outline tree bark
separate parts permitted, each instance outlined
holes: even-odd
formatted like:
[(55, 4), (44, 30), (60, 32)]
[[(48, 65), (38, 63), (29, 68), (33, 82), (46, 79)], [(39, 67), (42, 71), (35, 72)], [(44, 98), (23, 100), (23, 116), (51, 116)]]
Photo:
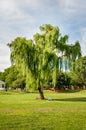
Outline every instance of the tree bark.
[(46, 99), (44, 97), (44, 94), (40, 84), (40, 79), (38, 82), (38, 90), (40, 95), (40, 99), (42, 100)]

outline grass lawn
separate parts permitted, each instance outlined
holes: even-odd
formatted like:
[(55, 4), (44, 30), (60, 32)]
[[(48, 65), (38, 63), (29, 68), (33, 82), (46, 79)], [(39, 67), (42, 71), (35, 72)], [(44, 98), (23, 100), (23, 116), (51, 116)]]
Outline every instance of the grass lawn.
[(0, 92), (0, 130), (86, 130), (86, 90), (72, 93), (64, 93), (46, 92), (45, 90), (45, 97), (48, 98), (52, 98), (52, 100), (51, 101), (45, 100), (42, 101), (36, 98), (40, 96), (39, 95), (38, 93), (27, 93), (19, 92), (21, 93), (13, 92)]

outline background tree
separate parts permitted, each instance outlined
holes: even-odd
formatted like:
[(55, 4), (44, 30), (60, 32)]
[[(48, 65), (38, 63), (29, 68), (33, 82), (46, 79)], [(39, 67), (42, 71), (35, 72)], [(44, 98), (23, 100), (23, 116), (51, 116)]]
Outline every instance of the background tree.
[(83, 57), (82, 57), (77, 60), (76, 59), (75, 66), (75, 71), (74, 71), (77, 75), (78, 76), (78, 80), (77, 83), (81, 86), (85, 86), (86, 88), (86, 56), (85, 56)]
[(11, 88), (12, 86), (12, 82), (17, 79), (18, 71), (17, 71), (15, 66), (11, 66), (13, 67), (10, 67), (4, 70), (6, 71), (3, 72), (4, 78), (4, 80), (6, 84), (6, 87), (10, 88), (9, 87)]
[(1, 72), (0, 75), (0, 80), (4, 81), (5, 83), (6, 88), (9, 88), (14, 89), (19, 88), (24, 89), (25, 87), (26, 81), (26, 77), (22, 76), (20, 72), (19, 74), (19, 72), (16, 67), (17, 66), (12, 66), (4, 70), (4, 72)]
[(5, 81), (5, 77), (4, 72), (0, 72), (0, 80)]

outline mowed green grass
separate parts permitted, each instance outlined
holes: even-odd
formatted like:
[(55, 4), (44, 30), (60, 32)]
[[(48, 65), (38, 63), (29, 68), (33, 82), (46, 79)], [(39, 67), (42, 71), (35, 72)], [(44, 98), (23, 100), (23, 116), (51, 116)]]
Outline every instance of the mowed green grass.
[[(39, 95), (38, 93), (27, 93), (19, 92), (21, 93), (13, 92), (0, 92), (0, 130), (86, 130), (86, 92), (85, 90), (83, 91), (72, 93), (62, 93), (50, 92), (44, 91), (46, 99), (42, 101), (38, 99)], [(47, 98), (52, 98), (51, 102), (47, 100)]]

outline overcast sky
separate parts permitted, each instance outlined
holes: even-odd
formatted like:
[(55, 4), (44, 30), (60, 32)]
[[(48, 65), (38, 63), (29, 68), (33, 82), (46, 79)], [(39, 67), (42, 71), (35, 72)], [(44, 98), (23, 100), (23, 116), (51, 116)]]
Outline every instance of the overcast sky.
[(32, 38), (33, 34), (34, 34), (39, 31), (39, 26), (46, 24), (50, 24), (54, 26), (59, 26), (60, 30), (60, 31), (64, 36), (64, 34), (68, 34), (69, 36), (69, 43), (74, 43), (78, 40), (80, 42), (82, 50), (82, 54), (85, 55), (86, 55), (86, 31), (86, 0), (0, 0), (0, 71), (2, 71), (6, 68), (10, 66), (10, 51), (8, 47), (7, 48), (7, 43), (11, 42), (13, 40), (17, 37), (26, 37), (27, 39)]

